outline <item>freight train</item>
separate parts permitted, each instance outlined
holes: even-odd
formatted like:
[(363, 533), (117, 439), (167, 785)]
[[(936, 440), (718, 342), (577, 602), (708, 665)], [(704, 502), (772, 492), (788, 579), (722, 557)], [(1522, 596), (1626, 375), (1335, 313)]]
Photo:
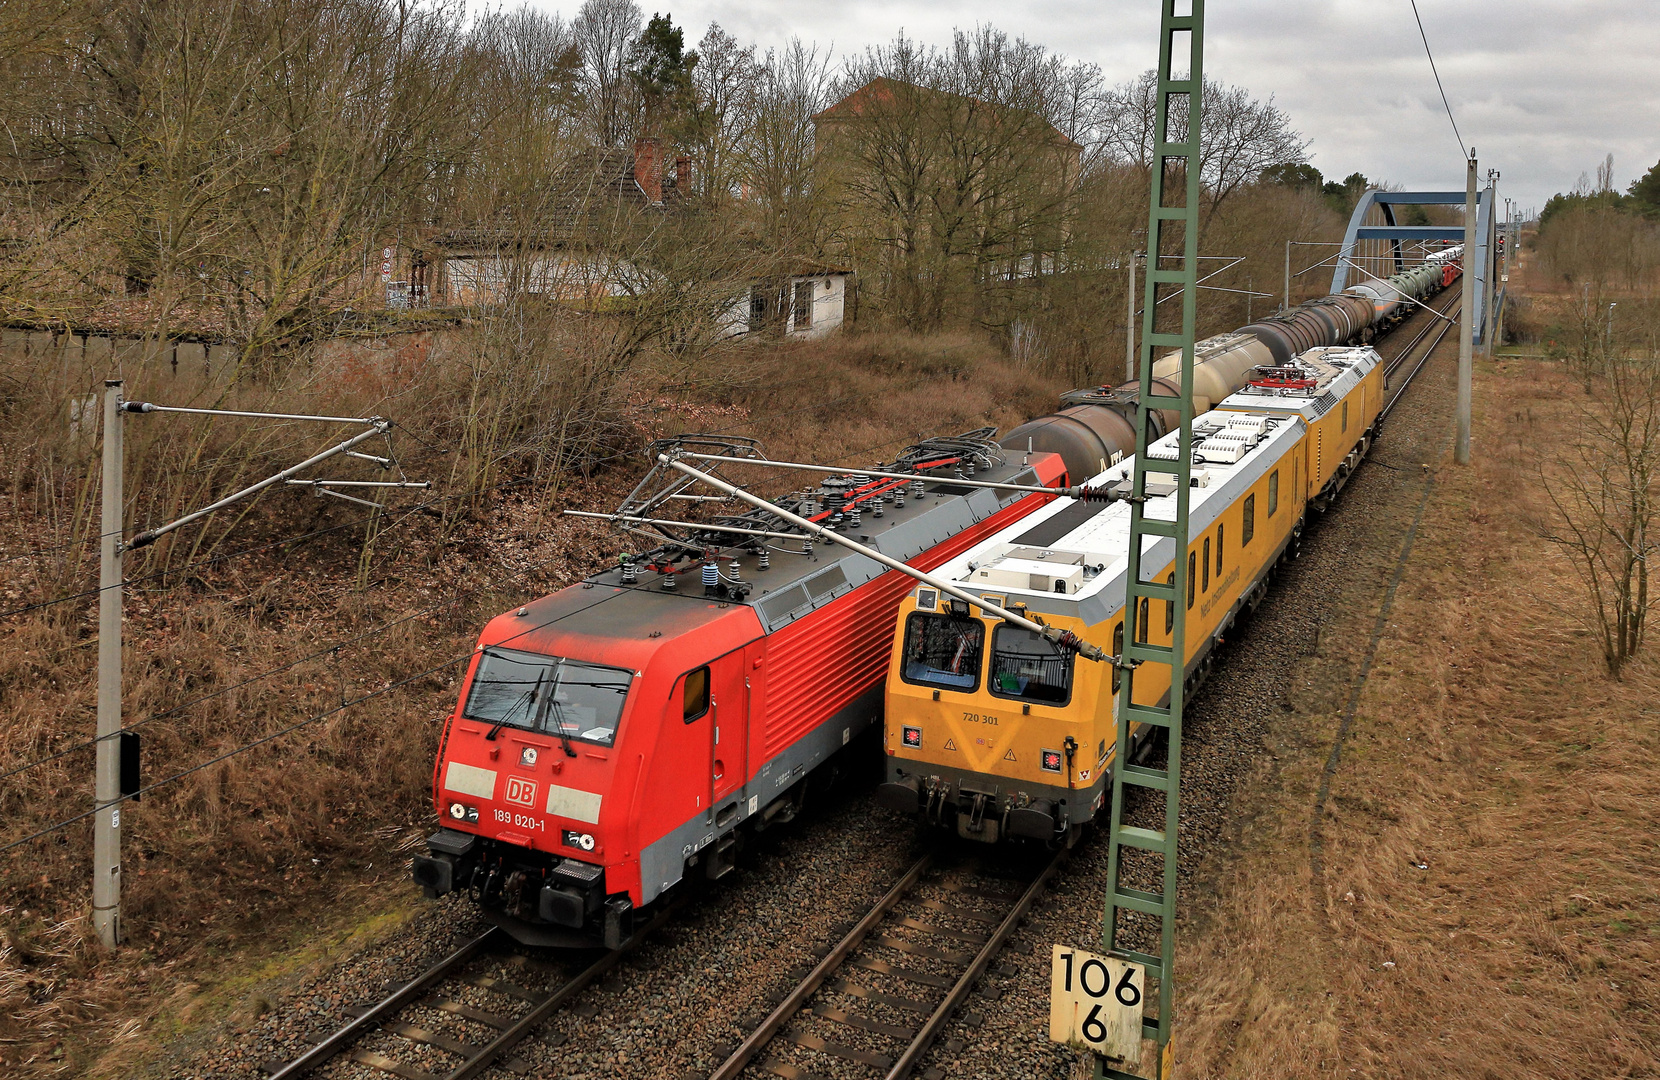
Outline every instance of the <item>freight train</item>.
[[(1414, 312), (1421, 303), (1452, 284), (1460, 272), (1462, 247), (1449, 247), (1429, 255), (1423, 264), (1392, 276), (1349, 287), (1343, 293), (1310, 300), (1283, 313), (1196, 343), (1193, 374), (1194, 414), (1200, 415), (1240, 388), (1257, 368), (1284, 365), (1313, 348), (1372, 343)], [(1007, 447), (1060, 453), (1076, 483), (1103, 471), (1119, 457), (1134, 453), (1138, 381), (1081, 389), (1062, 395), (1060, 411), (1016, 427), (1003, 441)], [(1173, 352), (1155, 361), (1152, 374), (1159, 393), (1179, 395), (1180, 352)], [(1179, 419), (1173, 411), (1153, 413), (1154, 435), (1172, 432)]]
[[(691, 874), (717, 879), (729, 869), (743, 835), (793, 818), (803, 804), (810, 779), (880, 717), (900, 602), (916, 607), (910, 579), (867, 558), (823, 549), (774, 516), (761, 511), (689, 522), (655, 516), (704, 499), (652, 470), (613, 519), (655, 537), (652, 550), (491, 621), (483, 630), (442, 737), (433, 775), (433, 802), (442, 824), (413, 864), (413, 876), (429, 897), (464, 891), (492, 919), (527, 944), (618, 946), (637, 920)], [(783, 500), (784, 508), (845, 532), (921, 570), (933, 570), (1032, 518), (1054, 497), (971, 488), (973, 477), (1050, 488), (1098, 474), (1133, 451), (1134, 388), (1074, 391), (1059, 412), (1019, 426), (997, 444), (990, 429), (919, 443), (882, 468), (937, 478), (895, 482), (847, 472)], [(1264, 365), (1283, 365), (1308, 348), (1372, 339), (1442, 285), (1407, 273), (1362, 291), (1322, 298), (1201, 344), (1195, 370), (1197, 408), (1225, 401)], [(735, 467), (761, 456), (753, 442), (687, 436), (674, 445), (731, 456)], [(1154, 374), (1167, 381), (1179, 368), (1179, 353), (1158, 360)], [(1174, 418), (1159, 415), (1160, 432), (1174, 428)]]
[[(1095, 817), (1106, 797), (1117, 746), (1118, 668), (1084, 663), (1033, 633), (977, 614), (966, 603), (942, 604), (939, 589), (914, 587), (900, 606), (888, 675), (885, 720), (886, 779), (878, 791), (882, 803), (975, 840), (1068, 843)], [(1372, 347), (1311, 348), (1289, 364), (1267, 367), (1195, 422), (1186, 591), (1185, 686), (1194, 690), (1211, 668), (1212, 654), (1238, 618), (1261, 602), (1277, 565), (1295, 556), (1307, 515), (1334, 500), (1373, 441), (1384, 400), (1383, 364)], [(1171, 603), (1141, 600), (1139, 612), (1125, 612), (1129, 506), (1063, 498), (956, 556), (933, 575), (1003, 606), (1120, 653), (1127, 638), (1169, 646), (1175, 617)], [(1169, 700), (1169, 669), (1152, 666), (1137, 674), (1134, 684), (1137, 704), (1159, 705)], [(1143, 556), (1155, 579), (1174, 581), (1175, 541), (1164, 537)], [(1173, 518), (1175, 494), (1168, 484), (1161, 495), (1149, 486), (1147, 516)], [(1175, 457), (1179, 432), (1171, 432), (1148, 447), (1152, 459)], [(1131, 464), (1124, 461), (1092, 484), (1128, 479)], [(1137, 752), (1149, 730), (1132, 730), (1131, 746)]]

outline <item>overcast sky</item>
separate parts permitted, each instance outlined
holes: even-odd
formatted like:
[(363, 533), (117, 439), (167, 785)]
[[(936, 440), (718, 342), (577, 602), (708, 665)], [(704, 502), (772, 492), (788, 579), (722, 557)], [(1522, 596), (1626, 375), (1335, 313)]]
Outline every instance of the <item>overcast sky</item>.
[[(1500, 195), (1535, 209), (1614, 153), (1616, 185), (1622, 190), (1660, 157), (1660, 8), (1650, 0), (1417, 0), (1449, 100), (1466, 144), (1476, 146), (1482, 170), (1500, 169)], [(1462, 188), (1457, 142), (1446, 117), (1407, 0), (1212, 0), (1207, 9), (1206, 66), (1210, 77), (1246, 86), (1258, 97), (1274, 96), (1309, 140), (1312, 162), (1330, 179), (1357, 171), (1414, 188)], [(783, 3), (773, 0), (639, 0), (646, 11), (667, 10), (692, 45), (714, 21), (741, 41), (776, 47), (795, 35), (846, 54), (890, 39), (900, 30), (925, 43), (944, 43), (954, 28), (987, 23), (1068, 56), (1097, 63), (1116, 82), (1155, 64), (1158, 0), (952, 0), (811, 0)], [(532, 0), (541, 7), (574, 17), (581, 0)]]

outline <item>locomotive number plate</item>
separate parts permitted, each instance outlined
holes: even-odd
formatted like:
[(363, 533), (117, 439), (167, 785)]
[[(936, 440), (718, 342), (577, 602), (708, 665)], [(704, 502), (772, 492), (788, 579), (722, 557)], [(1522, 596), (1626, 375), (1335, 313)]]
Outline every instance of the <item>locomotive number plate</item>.
[(1055, 944), (1052, 954), (1050, 1040), (1133, 1065), (1139, 1063), (1141, 1054), (1141, 1026), (1145, 988), (1144, 967)]

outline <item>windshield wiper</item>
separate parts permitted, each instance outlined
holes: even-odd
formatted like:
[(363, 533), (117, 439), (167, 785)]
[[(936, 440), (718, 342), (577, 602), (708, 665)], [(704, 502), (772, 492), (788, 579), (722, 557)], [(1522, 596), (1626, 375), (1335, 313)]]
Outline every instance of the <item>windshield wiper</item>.
[(541, 687), (546, 671), (539, 673), (535, 685), (516, 700), (490, 730), (485, 737), (487, 741), (495, 741), (500, 731), (507, 723), (513, 712), (521, 706), (533, 701)]
[(573, 758), (577, 755), (564, 728), (564, 720), (560, 705), (556, 699), (559, 683), (556, 675), (546, 695), (541, 701), (532, 724), (534, 730), (545, 731), (546, 714), (550, 708), (555, 712), (559, 736), (565, 755)]
[(565, 729), (565, 723), (561, 707), (552, 694), (549, 694), (549, 701), (554, 711), (558, 728), (558, 734), (565, 754), (573, 759), (577, 754), (573, 747), (569, 736)]

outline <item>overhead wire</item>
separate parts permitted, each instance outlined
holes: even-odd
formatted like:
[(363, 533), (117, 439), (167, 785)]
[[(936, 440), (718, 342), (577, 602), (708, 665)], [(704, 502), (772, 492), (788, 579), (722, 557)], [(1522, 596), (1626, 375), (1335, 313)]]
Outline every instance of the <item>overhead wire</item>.
[(1465, 158), (1471, 157), (1470, 152), (1459, 131), (1439, 74), (1415, 0), (1410, 0), (1411, 5), (1429, 61), (1443, 104), (1459, 145), (1460, 157)]

